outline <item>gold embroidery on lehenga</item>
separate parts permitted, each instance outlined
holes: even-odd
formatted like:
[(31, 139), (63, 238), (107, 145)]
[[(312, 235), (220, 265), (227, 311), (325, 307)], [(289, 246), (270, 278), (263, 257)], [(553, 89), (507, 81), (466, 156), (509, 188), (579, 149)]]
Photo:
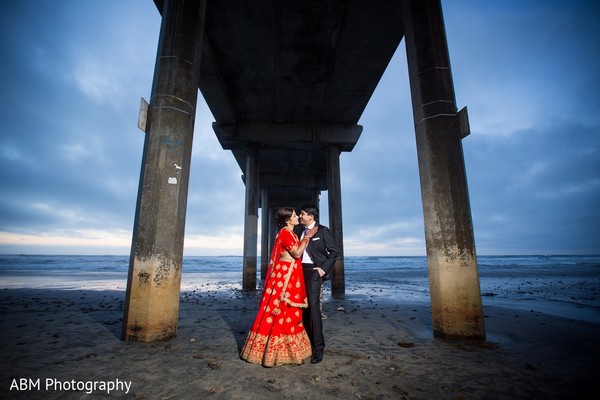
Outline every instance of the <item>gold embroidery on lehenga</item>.
[[(250, 334), (241, 354), (242, 358), (250, 362), (263, 365), (269, 367), (276, 365), (291, 364), (301, 364), (303, 360), (311, 356), (312, 352), (310, 342), (303, 330), (298, 333), (294, 333), (290, 335), (284, 335), (278, 338), (270, 338), (261, 334), (253, 333)], [(284, 351), (286, 344), (297, 343), (294, 347), (294, 351)]]
[[(297, 293), (302, 291), (303, 276), (298, 262), (288, 256), (283, 259), (285, 253), (281, 252), (281, 258), (278, 263), (271, 260), (269, 267), (271, 269), (262, 302), (264, 312), (269, 314), (262, 317), (261, 310), (249, 334), (239, 357), (249, 362), (260, 364), (267, 367), (286, 364), (300, 364), (312, 354), (311, 345), (302, 322), (302, 314), (298, 307), (308, 307), (306, 294)], [(295, 238), (295, 244), (297, 247), (297, 237), (291, 233), (287, 233), (286, 240)], [(274, 250), (281, 247), (278, 234)], [(261, 328), (260, 321), (268, 323)]]

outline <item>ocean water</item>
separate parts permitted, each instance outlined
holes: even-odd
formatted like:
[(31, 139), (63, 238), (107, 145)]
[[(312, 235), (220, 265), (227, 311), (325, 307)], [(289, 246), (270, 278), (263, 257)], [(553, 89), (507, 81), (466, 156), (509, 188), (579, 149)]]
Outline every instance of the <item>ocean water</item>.
[[(0, 255), (0, 274), (31, 271), (46, 272), (50, 271), (57, 272), (67, 271), (74, 273), (127, 273), (130, 256), (120, 256), (110, 255), (102, 256), (54, 255)], [(541, 275), (550, 274), (560, 268), (567, 268), (574, 272), (592, 273), (600, 269), (600, 256), (478, 256), (478, 265), (480, 274), (498, 274)], [(415, 273), (420, 276), (423, 271), (426, 275), (427, 261), (425, 256), (351, 256), (344, 259), (346, 272), (351, 273), (366, 271)], [(190, 256), (184, 258), (184, 273), (240, 272), (242, 264), (242, 256)]]
[[(600, 323), (600, 256), (478, 256), (478, 266), (483, 306), (504, 306), (548, 313), (593, 321)], [(0, 255), (0, 288), (80, 289), (93, 290), (125, 290), (126, 286), (129, 260), (129, 256), (90, 256)], [(426, 257), (346, 257), (344, 261), (346, 294), (350, 298), (365, 298), (406, 303), (415, 302), (429, 302), (429, 287)], [(223, 290), (241, 289), (242, 271), (242, 256), (237, 256), (205, 257), (184, 257), (181, 291)], [(326, 296), (330, 290), (330, 284), (325, 284)], [(260, 271), (260, 259), (257, 266)]]

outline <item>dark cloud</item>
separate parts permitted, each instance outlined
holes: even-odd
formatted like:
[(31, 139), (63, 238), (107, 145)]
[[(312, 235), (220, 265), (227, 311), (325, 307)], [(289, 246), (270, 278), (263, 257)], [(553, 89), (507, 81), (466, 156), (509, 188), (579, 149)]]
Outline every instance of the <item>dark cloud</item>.
[(518, 132), (510, 137), (498, 138), (488, 135), (475, 135), (464, 140), (473, 215), (476, 234), (481, 233), (478, 247), (486, 254), (546, 253), (600, 253), (600, 247), (596, 239), (600, 233), (597, 223), (600, 219), (600, 211), (596, 205), (600, 199), (600, 127), (593, 128), (574, 125), (556, 126), (546, 130), (536, 129)]
[[(42, 2), (29, 0), (7, 3), (0, 14), (1, 88), (5, 101), (0, 114), (0, 237), (26, 235), (60, 239), (35, 243), (0, 242), (0, 252), (127, 253), (134, 217), (144, 137), (136, 126), (140, 97), (149, 98), (161, 18), (152, 1), (80, 1)], [(462, 1), (443, 2), (458, 107), (468, 105), (472, 132), (463, 142), (478, 254), (519, 254), (600, 253), (600, 172), (600, 97), (600, 49), (597, 39), (600, 35), (600, 5), (591, 1)], [(359, 122), (365, 129), (353, 152), (341, 154), (344, 231), (347, 255), (425, 254), (423, 221), (416, 148), (404, 44), (400, 46)], [(231, 154), (221, 148), (211, 128), (213, 117), (199, 96), (191, 170), (186, 227), (187, 254), (241, 254), (242, 246), (245, 189), (241, 179), (242, 172)], [(327, 192), (322, 194), (322, 221), (327, 223)]]

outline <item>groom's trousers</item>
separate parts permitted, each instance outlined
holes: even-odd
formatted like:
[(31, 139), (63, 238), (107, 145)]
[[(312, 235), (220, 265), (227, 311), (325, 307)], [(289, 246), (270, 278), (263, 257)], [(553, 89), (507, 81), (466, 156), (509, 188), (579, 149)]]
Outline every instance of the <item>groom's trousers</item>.
[(323, 281), (318, 272), (314, 270), (315, 266), (314, 264), (308, 264), (302, 263), (308, 300), (308, 309), (303, 311), (303, 323), (307, 332), (312, 345), (315, 352), (322, 353), (325, 347), (325, 343), (323, 333), (323, 325), (320, 307), (320, 294)]

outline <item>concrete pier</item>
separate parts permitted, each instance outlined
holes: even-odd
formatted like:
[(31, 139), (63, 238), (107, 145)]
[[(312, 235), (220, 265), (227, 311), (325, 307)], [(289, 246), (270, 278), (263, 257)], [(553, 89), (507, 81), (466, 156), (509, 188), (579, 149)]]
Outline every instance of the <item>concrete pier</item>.
[(169, 0), (165, 3), (147, 126), (127, 285), (122, 334), (122, 340), (147, 342), (175, 337), (177, 329), (186, 209), (196, 103), (198, 92), (198, 68), (200, 58), (202, 2), (191, 0)]
[(261, 280), (265, 279), (270, 259), (270, 247), (272, 242), (271, 238), (273, 229), (271, 229), (273, 211), (270, 211), (268, 189), (262, 189), (261, 193), (261, 253), (260, 276)]
[(255, 290), (257, 282), (257, 269), (258, 219), (259, 197), (260, 192), (259, 181), (259, 169), (260, 163), (259, 154), (260, 150), (258, 145), (254, 144), (249, 144), (246, 159), (245, 184), (246, 188), (245, 195), (245, 203), (246, 207), (244, 225), (243, 267), (243, 282), (242, 286), (243, 290)]
[(329, 213), (329, 227), (339, 247), (339, 255), (333, 268), (331, 274), (331, 284), (332, 296), (341, 295), (345, 294), (344, 254), (343, 247), (343, 228), (341, 187), (340, 156), (339, 146), (331, 145), (326, 148), (327, 160), (328, 207)]
[[(244, 180), (246, 187), (246, 212), (244, 225), (243, 276), (243, 290), (255, 290), (257, 286), (257, 229), (261, 227), (261, 265), (260, 278), (264, 279), (268, 266), (270, 251), (277, 229), (274, 225), (274, 214), (280, 207), (287, 206), (299, 209), (305, 203), (319, 204), (321, 190), (327, 190), (329, 194), (329, 225), (340, 247), (343, 247), (341, 188), (340, 155), (342, 151), (351, 151), (357, 142), (362, 131), (362, 126), (354, 124), (322, 123), (267, 123), (261, 122), (247, 123), (241, 122), (235, 125), (212, 125), (223, 148), (232, 150), (240, 166), (244, 168)], [(336, 294), (345, 294), (344, 276), (344, 260), (340, 257), (332, 273), (332, 291)], [(262, 223), (258, 222), (258, 208), (261, 208)]]
[(264, 279), (275, 234), (274, 214), (282, 205), (298, 208), (305, 203), (319, 204), (322, 191), (328, 191), (329, 226), (339, 244), (341, 256), (332, 271), (332, 295), (345, 295), (344, 248), (340, 154), (352, 151), (363, 131), (358, 121), (403, 37), (406, 42), (424, 216), (434, 336), (446, 338), (485, 339), (477, 261), (461, 141), (469, 132), (467, 113), (457, 111), (440, 0), (382, 0), (376, 3), (327, 0), (316, 2), (289, 2), (283, 8), (269, 0), (243, 1), (153, 0), (163, 18), (147, 127), (129, 271), (122, 339), (145, 341), (166, 339), (176, 335), (188, 184), (197, 93), (199, 88), (215, 120), (213, 128), (222, 148), (231, 151), (244, 175), (245, 190), (242, 289), (257, 289), (257, 254), (259, 226), (262, 232), (260, 278)]
[(403, 5), (406, 46), (415, 125), (423, 207), (430, 287), (430, 293), (434, 336), (444, 338), (484, 339), (485, 332), (477, 263), (460, 130), (440, 0), (404, 0)]

